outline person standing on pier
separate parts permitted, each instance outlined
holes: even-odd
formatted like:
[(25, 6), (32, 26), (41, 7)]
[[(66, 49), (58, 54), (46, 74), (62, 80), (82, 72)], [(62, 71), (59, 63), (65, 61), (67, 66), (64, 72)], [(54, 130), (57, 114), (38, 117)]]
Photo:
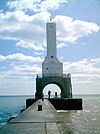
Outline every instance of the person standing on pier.
[(50, 100), (50, 97), (51, 91), (48, 91), (48, 97)]
[(57, 98), (57, 92), (55, 92), (55, 98)]

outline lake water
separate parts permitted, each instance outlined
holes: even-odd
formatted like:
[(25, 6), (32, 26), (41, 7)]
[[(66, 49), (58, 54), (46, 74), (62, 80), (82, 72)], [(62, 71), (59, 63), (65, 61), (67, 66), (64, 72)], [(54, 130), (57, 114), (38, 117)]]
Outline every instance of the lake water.
[(84, 96), (80, 96), (78, 97), (82, 97), (83, 101), (83, 110), (67, 111), (61, 112), (59, 113), (63, 119), (65, 123), (66, 127), (66, 134), (100, 134), (100, 95), (82, 95)]
[[(82, 98), (83, 100), (83, 110), (64, 111), (58, 111), (59, 114), (65, 123), (66, 127), (65, 128), (66, 130), (66, 134), (100, 134), (100, 95), (76, 95), (78, 96), (73, 96), (75, 97)], [(15, 117), (16, 116), (20, 113), (21, 110), (25, 108), (26, 103), (26, 99), (28, 98), (32, 98), (34, 96), (0, 96), (0, 127), (1, 127), (6, 124), (8, 119), (13, 116)]]

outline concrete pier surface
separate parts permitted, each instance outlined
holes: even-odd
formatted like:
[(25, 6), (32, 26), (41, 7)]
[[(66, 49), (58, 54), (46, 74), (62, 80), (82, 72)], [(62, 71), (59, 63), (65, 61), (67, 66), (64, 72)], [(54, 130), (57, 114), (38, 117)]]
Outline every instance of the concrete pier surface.
[[(15, 118), (11, 120), (4, 126), (0, 129), (0, 134), (64, 134), (66, 133), (64, 128), (64, 124), (62, 120), (53, 106), (47, 99), (44, 99), (44, 101), (40, 100), (37, 101), (24, 111), (21, 113)], [(38, 108), (41, 107), (40, 109)], [(42, 108), (41, 106), (42, 104)]]

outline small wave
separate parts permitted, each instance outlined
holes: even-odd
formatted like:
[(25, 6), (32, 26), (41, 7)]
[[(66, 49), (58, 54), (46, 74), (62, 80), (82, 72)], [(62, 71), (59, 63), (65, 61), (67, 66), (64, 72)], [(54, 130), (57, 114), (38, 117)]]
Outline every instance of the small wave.
[(1, 125), (5, 125), (6, 123), (7, 122), (3, 122), (2, 124), (1, 122)]
[[(60, 112), (70, 112), (70, 110), (57, 110), (58, 114)], [(72, 109), (71, 111), (73, 111)]]
[(91, 119), (94, 120), (96, 120), (96, 118)]
[(90, 112), (90, 110), (84, 110), (84, 112)]
[(2, 122), (4, 123), (0, 123), (0, 128), (6, 124), (8, 122)]
[(19, 114), (15, 114), (15, 115), (12, 116), (15, 117)]
[(78, 110), (77, 113), (79, 114), (83, 112)]
[(60, 112), (65, 112), (65, 110), (57, 110), (58, 114)]

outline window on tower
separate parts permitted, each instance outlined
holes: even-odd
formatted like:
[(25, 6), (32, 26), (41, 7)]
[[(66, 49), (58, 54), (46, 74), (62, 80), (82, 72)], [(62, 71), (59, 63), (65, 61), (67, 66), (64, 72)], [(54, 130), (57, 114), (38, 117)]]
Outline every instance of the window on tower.
[(50, 57), (53, 58), (53, 56)]

